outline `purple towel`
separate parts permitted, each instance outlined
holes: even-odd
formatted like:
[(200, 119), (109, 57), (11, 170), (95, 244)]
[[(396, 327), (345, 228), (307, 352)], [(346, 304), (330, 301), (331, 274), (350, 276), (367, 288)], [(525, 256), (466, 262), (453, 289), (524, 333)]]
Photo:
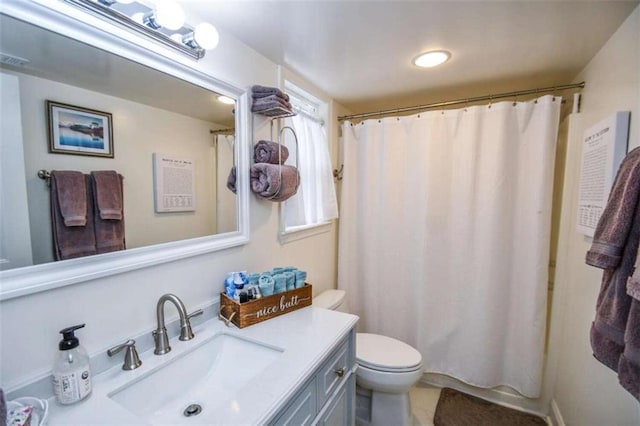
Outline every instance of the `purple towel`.
[(640, 301), (631, 297), (631, 303), (624, 339), (625, 344), (623, 353), (619, 360), (618, 369), (618, 376), (620, 384), (640, 402)]
[(273, 141), (259, 140), (254, 147), (254, 163), (284, 164), (289, 156), (289, 151), (286, 146)]
[(596, 228), (593, 244), (586, 257), (586, 263), (604, 269), (601, 287), (596, 306), (596, 317), (591, 328), (591, 344), (595, 358), (618, 373), (620, 382), (628, 389), (640, 385), (638, 370), (633, 370), (634, 364), (636, 369), (640, 366), (640, 358), (635, 357), (633, 347), (626, 348), (630, 338), (640, 340), (634, 333), (638, 333), (637, 329), (628, 335), (630, 324), (640, 325), (640, 318), (635, 318), (630, 312), (633, 299), (627, 293), (627, 282), (632, 273), (637, 256), (640, 242), (640, 208), (638, 204), (640, 192), (640, 148), (636, 148), (625, 157), (618, 171), (608, 202)]
[(297, 191), (300, 180), (299, 172), (296, 167), (285, 165), (277, 165), (265, 163), (256, 163), (251, 168), (251, 188), (254, 193), (266, 199), (276, 202), (284, 201), (294, 195)]
[(237, 180), (236, 173), (236, 168), (237, 167), (233, 166), (230, 171), (228, 176), (226, 185), (228, 189), (234, 193), (235, 194), (237, 193), (236, 180)]
[(99, 212), (100, 219), (106, 219), (119, 220), (123, 219), (123, 202), (122, 183), (120, 177), (117, 172), (110, 170), (105, 171), (92, 171), (91, 175), (94, 181), (95, 197), (95, 207)]
[(50, 184), (50, 198), (52, 229), (53, 248), (55, 260), (63, 260), (97, 254), (94, 231), (93, 210), (93, 195), (88, 175), (83, 175), (83, 184), (81, 190), (85, 192), (88, 213), (86, 217), (86, 221), (84, 226), (66, 226), (61, 211), (58, 196), (58, 173), (52, 170)]
[(285, 108), (289, 109), (293, 108), (292, 107), (291, 103), (284, 99), (276, 95), (273, 95), (261, 98), (254, 99), (252, 105), (257, 108), (267, 105), (273, 104), (277, 104)]
[[(95, 178), (95, 172), (91, 173), (91, 184), (93, 191), (94, 203), (96, 206), (94, 209), (94, 221), (96, 248), (97, 253), (104, 253), (126, 249), (125, 238), (125, 234), (123, 206), (122, 209), (121, 219), (104, 219), (97, 207), (98, 201), (96, 193), (97, 182)], [(120, 199), (123, 199), (123, 177), (117, 173), (118, 181), (118, 190), (120, 194)]]
[(285, 100), (285, 101), (289, 101), (289, 96), (283, 92), (279, 89), (274, 87), (269, 87), (257, 85), (252, 86), (252, 95), (253, 99), (258, 99), (270, 96), (275, 95)]
[(251, 108), (251, 112), (263, 113), (270, 110), (275, 109), (284, 110), (289, 113), (293, 112), (291, 106), (281, 102), (275, 101), (269, 101), (267, 102), (254, 103)]
[(57, 198), (60, 212), (63, 218), (65, 226), (85, 226), (87, 221), (87, 206), (85, 180), (83, 173), (78, 171), (54, 171), (51, 172), (52, 179), (55, 176), (57, 191)]

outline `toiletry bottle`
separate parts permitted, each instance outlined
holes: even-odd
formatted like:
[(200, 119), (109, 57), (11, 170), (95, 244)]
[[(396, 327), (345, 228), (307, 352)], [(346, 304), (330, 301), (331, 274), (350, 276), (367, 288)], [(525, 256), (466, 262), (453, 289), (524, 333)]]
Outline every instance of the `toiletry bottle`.
[(87, 397), (91, 392), (92, 388), (89, 358), (85, 349), (79, 345), (79, 340), (74, 334), (75, 330), (84, 327), (85, 323), (80, 325), (72, 326), (59, 331), (64, 336), (59, 345), (59, 352), (52, 371), (54, 392), (58, 402), (65, 405), (77, 402)]

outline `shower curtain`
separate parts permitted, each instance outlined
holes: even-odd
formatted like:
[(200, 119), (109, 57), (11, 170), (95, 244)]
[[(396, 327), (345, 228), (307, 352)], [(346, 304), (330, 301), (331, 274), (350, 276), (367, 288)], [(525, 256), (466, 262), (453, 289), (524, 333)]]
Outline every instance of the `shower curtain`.
[(455, 110), (435, 111), (409, 116), (368, 120), (358, 124), (343, 123), (344, 173), (340, 210), (338, 287), (347, 291), (351, 311), (360, 316), (359, 330), (387, 335), (411, 344), (421, 352), (425, 371), (449, 375), (473, 385), (482, 387), (509, 386), (528, 397), (539, 397), (543, 363), (553, 172), (561, 98), (544, 96), (532, 102), (504, 102)]

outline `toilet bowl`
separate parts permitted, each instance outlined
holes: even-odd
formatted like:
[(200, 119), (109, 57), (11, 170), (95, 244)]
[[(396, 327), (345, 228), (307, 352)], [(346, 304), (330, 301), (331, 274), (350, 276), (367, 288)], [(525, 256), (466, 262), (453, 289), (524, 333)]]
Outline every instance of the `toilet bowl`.
[[(422, 374), (422, 356), (417, 350), (405, 343), (387, 336), (368, 333), (356, 333), (356, 358), (358, 367), (356, 371), (356, 383), (359, 389), (369, 392), (358, 392), (358, 403), (356, 423), (362, 425), (407, 425), (411, 423), (411, 409), (408, 391), (420, 378)], [(313, 306), (346, 312), (345, 294), (344, 290), (328, 290), (313, 299)], [(362, 395), (370, 396), (367, 402), (368, 406), (363, 408)]]

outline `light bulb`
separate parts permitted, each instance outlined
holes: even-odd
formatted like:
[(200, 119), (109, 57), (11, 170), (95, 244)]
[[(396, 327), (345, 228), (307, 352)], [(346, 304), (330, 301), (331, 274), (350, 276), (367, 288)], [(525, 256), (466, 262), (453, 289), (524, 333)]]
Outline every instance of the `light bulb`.
[(179, 4), (171, 0), (163, 0), (158, 3), (155, 12), (155, 20), (159, 26), (163, 27), (170, 30), (176, 30), (181, 28), (185, 21), (185, 16), (183, 11)]
[(413, 62), (416, 66), (424, 68), (434, 67), (443, 63), (450, 59), (451, 53), (447, 51), (441, 50), (436, 51), (432, 51), (421, 54), (415, 58), (414, 58)]
[(205, 50), (209, 50), (214, 48), (218, 45), (219, 39), (219, 35), (216, 29), (212, 24), (206, 23), (200, 23), (195, 27), (194, 34), (194, 39), (197, 44)]
[(126, 4), (130, 4), (135, 0), (116, 0), (117, 3)]
[(235, 100), (229, 97), (222, 95), (217, 97), (218, 101), (224, 104), (233, 105), (235, 104)]

